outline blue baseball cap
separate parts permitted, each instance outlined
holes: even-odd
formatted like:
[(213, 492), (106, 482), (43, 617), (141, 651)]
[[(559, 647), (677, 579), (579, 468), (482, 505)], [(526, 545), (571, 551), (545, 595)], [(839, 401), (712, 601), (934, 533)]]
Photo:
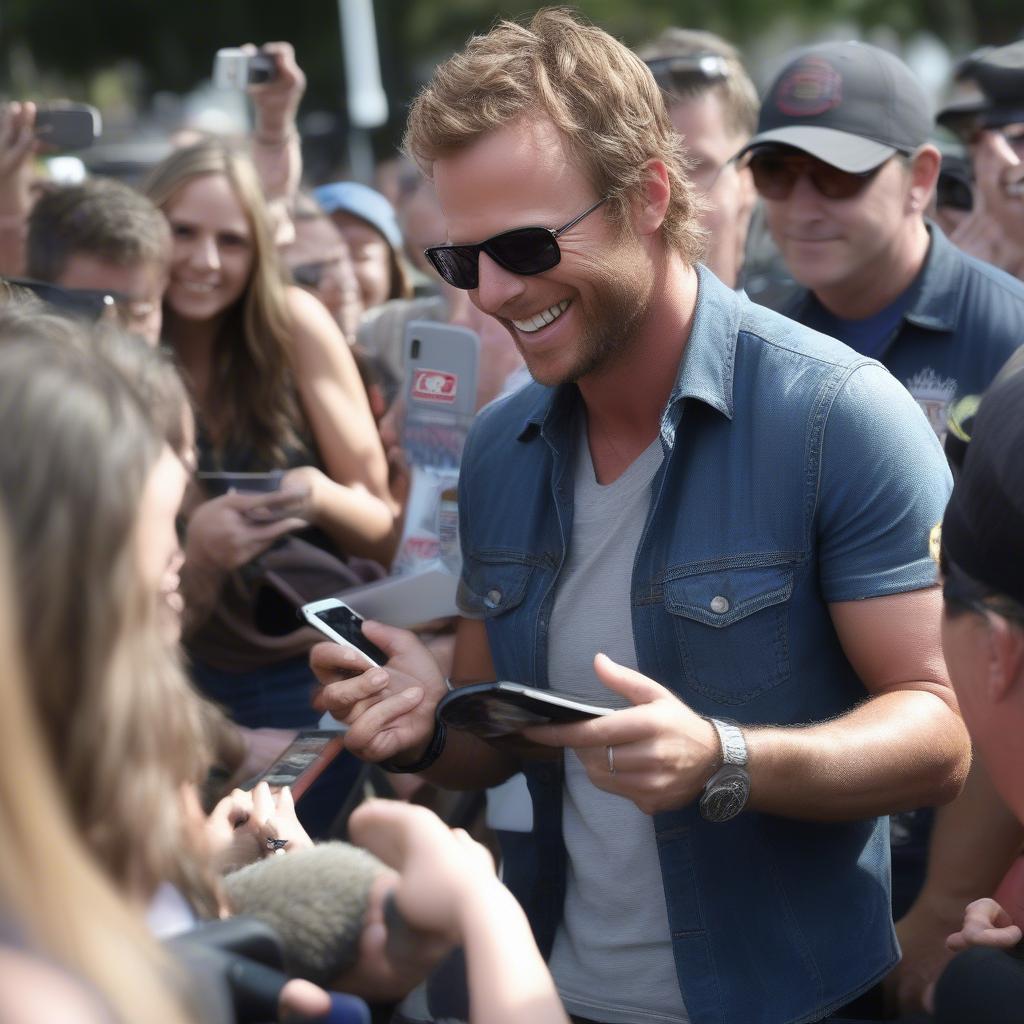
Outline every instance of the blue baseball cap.
[(328, 215), (338, 212), (345, 212), (362, 219), (382, 235), (394, 250), (401, 250), (404, 244), (393, 206), (385, 196), (373, 189), (360, 183), (349, 181), (323, 185), (313, 189), (313, 195), (320, 208)]

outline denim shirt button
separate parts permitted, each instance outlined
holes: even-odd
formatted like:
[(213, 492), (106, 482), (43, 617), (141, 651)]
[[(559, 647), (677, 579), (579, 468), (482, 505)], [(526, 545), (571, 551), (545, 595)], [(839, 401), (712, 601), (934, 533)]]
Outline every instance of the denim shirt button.
[(723, 614), (729, 611), (730, 607), (730, 603), (726, 597), (719, 595), (712, 598), (710, 605), (711, 611), (717, 614)]
[(502, 594), (500, 590), (495, 588), (488, 591), (484, 598), (484, 603), (487, 608), (494, 609), (500, 605), (502, 597)]

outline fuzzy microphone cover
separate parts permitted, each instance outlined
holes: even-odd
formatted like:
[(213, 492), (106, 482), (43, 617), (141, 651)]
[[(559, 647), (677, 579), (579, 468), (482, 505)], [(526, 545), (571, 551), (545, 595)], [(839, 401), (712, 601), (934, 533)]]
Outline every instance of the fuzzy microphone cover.
[(326, 987), (358, 960), (358, 946), (372, 881), (388, 868), (366, 850), (341, 842), (324, 842), (309, 849), (271, 856), (224, 877), (224, 887), (232, 912), (252, 916), (273, 928), (283, 944), (287, 972)]

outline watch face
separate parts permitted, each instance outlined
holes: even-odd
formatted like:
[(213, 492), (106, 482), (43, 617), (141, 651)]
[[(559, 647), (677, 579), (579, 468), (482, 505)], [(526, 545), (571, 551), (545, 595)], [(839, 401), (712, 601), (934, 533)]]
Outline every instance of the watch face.
[(735, 766), (726, 765), (716, 773), (708, 783), (700, 802), (700, 812), (706, 820), (714, 822), (723, 822), (735, 817), (744, 807), (748, 799), (750, 784), (747, 772)]

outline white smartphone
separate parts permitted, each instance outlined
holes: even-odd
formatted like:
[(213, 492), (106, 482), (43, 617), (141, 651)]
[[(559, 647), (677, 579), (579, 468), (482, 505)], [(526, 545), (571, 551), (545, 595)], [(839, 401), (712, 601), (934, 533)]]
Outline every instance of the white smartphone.
[(329, 598), (304, 605), (300, 610), (301, 616), (312, 626), (336, 643), (356, 649), (369, 661), (371, 666), (382, 666), (388, 659), (388, 655), (363, 635), (362, 628), (363, 618), (346, 604), (335, 598)]

